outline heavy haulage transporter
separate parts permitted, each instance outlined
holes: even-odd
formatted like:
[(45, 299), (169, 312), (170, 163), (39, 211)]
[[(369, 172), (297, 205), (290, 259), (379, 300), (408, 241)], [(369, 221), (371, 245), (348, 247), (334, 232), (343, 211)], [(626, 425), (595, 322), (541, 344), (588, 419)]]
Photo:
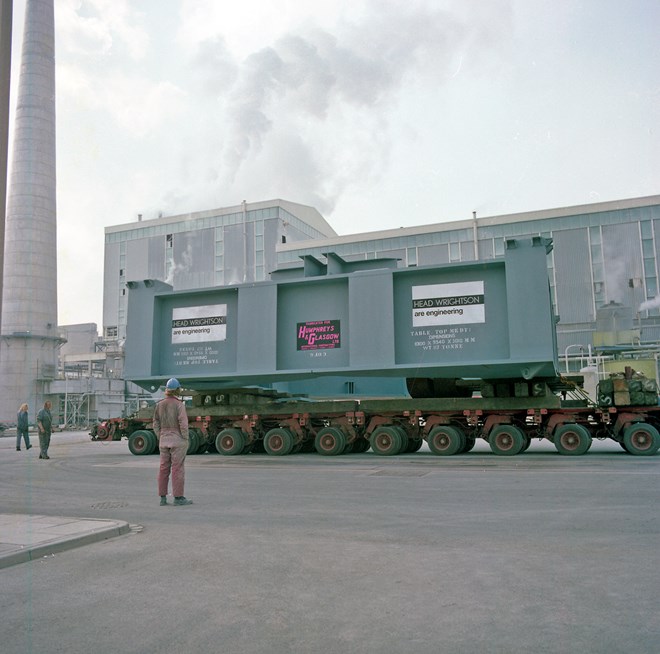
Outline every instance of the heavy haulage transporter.
[[(660, 447), (658, 392), (655, 381), (639, 377), (632, 372), (600, 382), (597, 403), (590, 400), (575, 381), (558, 375), (555, 321), (547, 274), (548, 238), (506, 240), (504, 256), (486, 261), (399, 268), (395, 259), (347, 261), (332, 253), (325, 254), (326, 263), (312, 256), (303, 257), (302, 266), (276, 270), (269, 281), (178, 292), (162, 282), (151, 280), (129, 282), (125, 378), (153, 392), (174, 375), (189, 393), (190, 454), (211, 451), (230, 456), (259, 451), (278, 456), (307, 450), (330, 456), (371, 450), (380, 456), (416, 452), (425, 440), (436, 456), (469, 453), (478, 437), (486, 440), (495, 455), (515, 455), (526, 450), (534, 438), (551, 440), (562, 455), (586, 454), (595, 438), (616, 440), (631, 455), (654, 455)], [(91, 436), (98, 441), (126, 438), (134, 455), (157, 451), (151, 405), (126, 418), (109, 419), (93, 427)]]

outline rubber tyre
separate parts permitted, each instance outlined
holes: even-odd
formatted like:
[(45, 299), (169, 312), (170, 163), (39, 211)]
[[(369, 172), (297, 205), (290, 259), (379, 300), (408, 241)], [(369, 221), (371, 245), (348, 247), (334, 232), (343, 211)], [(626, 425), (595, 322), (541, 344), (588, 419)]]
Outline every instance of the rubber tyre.
[(372, 433), (370, 439), (370, 444), (373, 451), (377, 454), (383, 456), (391, 456), (400, 453), (403, 444), (401, 435), (396, 427), (392, 426), (378, 426)]
[(200, 444), (199, 440), (199, 436), (195, 430), (189, 430), (188, 446), (187, 448), (186, 455), (188, 456), (196, 453), (198, 449)]
[(587, 428), (582, 425), (570, 423), (558, 426), (555, 431), (553, 440), (556, 448), (559, 453), (563, 455), (568, 455), (577, 456), (585, 454), (590, 448), (592, 444), (592, 438)]
[(470, 436), (466, 436), (465, 442), (465, 446), (461, 452), (462, 453), (467, 453), (471, 451), (475, 446), (476, 442), (476, 438)]
[(197, 448), (191, 454), (202, 454), (206, 452), (207, 446), (204, 434), (199, 428), (189, 428), (189, 434), (194, 431), (196, 436)]
[(422, 446), (425, 441), (421, 438), (417, 438), (413, 439), (409, 439), (407, 446), (404, 453), (414, 453), (418, 451)]
[(267, 454), (274, 456), (282, 456), (290, 454), (292, 452), (294, 445), (294, 440), (293, 436), (289, 430), (285, 428), (275, 428), (268, 431), (264, 437), (264, 447)]
[(218, 433), (215, 440), (215, 447), (219, 454), (226, 456), (232, 456), (242, 454), (246, 444), (246, 440), (242, 430), (235, 428), (226, 428)]
[(465, 435), (458, 429), (450, 425), (439, 425), (432, 428), (428, 436), (427, 441), (430, 449), (433, 454), (440, 456), (450, 456), (462, 452), (465, 445)]
[(365, 438), (360, 437), (354, 440), (352, 454), (367, 452), (370, 448), (370, 442)]
[(319, 430), (315, 438), (315, 448), (318, 453), (324, 456), (336, 456), (341, 454), (345, 451), (346, 445), (346, 435), (338, 428), (330, 426)]
[(650, 456), (655, 455), (660, 447), (660, 434), (655, 427), (647, 423), (640, 422), (631, 424), (624, 430), (623, 441), (625, 448), (630, 454), (638, 456)]
[(500, 425), (492, 429), (488, 440), (492, 453), (499, 456), (513, 456), (519, 454), (522, 450), (524, 446), (525, 437), (522, 431), (517, 427), (513, 425)]
[(152, 447), (150, 446), (149, 450), (149, 454), (159, 454), (158, 439), (154, 431), (148, 429), (148, 433), (153, 445)]
[(147, 430), (136, 430), (129, 436), (128, 445), (130, 452), (135, 455), (147, 455), (152, 453), (156, 447), (156, 442), (155, 435), (151, 432)]
[(409, 438), (407, 433), (404, 428), (398, 425), (394, 427), (398, 432), (400, 436), (401, 440), (401, 447), (398, 453), (402, 454), (406, 453), (409, 445)]

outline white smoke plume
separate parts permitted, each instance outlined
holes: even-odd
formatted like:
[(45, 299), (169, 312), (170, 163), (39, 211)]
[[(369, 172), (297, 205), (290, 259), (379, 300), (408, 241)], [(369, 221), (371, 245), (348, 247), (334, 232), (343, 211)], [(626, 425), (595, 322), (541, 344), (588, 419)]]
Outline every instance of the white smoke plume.
[(646, 301), (642, 303), (639, 307), (639, 311), (650, 310), (660, 308), (660, 296), (656, 296), (655, 298)]
[[(182, 136), (187, 141), (181, 173), (185, 183), (163, 200), (168, 212), (190, 210), (193, 196), (198, 207), (238, 203), (243, 198), (284, 197), (312, 205), (329, 213), (347, 187), (370, 182), (387, 165), (391, 141), (391, 116), (398, 110), (408, 85), (436, 87), (447, 83), (459, 70), (497, 65), (511, 29), (509, 2), (481, 3), (433, 3), (415, 0), (407, 3), (366, 1), (361, 18), (340, 22), (332, 31), (311, 25), (284, 35), (240, 61), (233, 57), (220, 34), (203, 42), (191, 62), (201, 117), (195, 131), (187, 128)], [(442, 107), (437, 108), (438, 120), (442, 120)]]

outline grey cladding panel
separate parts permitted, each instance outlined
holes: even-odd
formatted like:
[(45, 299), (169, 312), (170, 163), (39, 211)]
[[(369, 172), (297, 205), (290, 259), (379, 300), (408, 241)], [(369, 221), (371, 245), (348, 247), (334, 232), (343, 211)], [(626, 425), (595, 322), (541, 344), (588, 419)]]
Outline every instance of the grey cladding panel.
[(182, 376), (189, 375), (222, 376), (236, 371), (238, 333), (238, 294), (236, 289), (221, 289), (204, 293), (198, 292), (184, 296), (175, 295), (159, 298), (160, 323), (157, 333), (162, 344), (160, 351), (159, 368), (164, 374)]
[(224, 254), (224, 267), (225, 283), (229, 285), (242, 283), (245, 279), (246, 261), (246, 254), (244, 232), (244, 227), (241, 223), (234, 225), (228, 225), (223, 228)]
[(149, 279), (149, 274), (148, 260), (149, 258), (149, 239), (143, 238), (126, 242), (126, 263), (125, 278), (131, 281)]
[(374, 274), (354, 275), (349, 278), (351, 327), (350, 335), (351, 367), (368, 368), (373, 366), (388, 367), (394, 365), (394, 314), (392, 284), (392, 275), (388, 272)]
[(277, 370), (307, 370), (329, 368), (340, 368), (349, 365), (349, 341), (348, 336), (350, 329), (348, 306), (348, 283), (345, 277), (337, 279), (331, 277), (316, 281), (280, 285), (278, 292), (277, 315)]
[(276, 325), (272, 317), (276, 315), (277, 301), (277, 286), (273, 284), (264, 284), (260, 285), (243, 286), (239, 289), (237, 345), (237, 366), (242, 372), (253, 371), (269, 371), (275, 369), (276, 363), (276, 350), (277, 334)]
[(562, 323), (579, 323), (588, 322), (594, 319), (593, 298), (587, 229), (575, 229), (569, 230), (557, 231), (554, 235), (555, 246), (554, 255), (558, 310)]
[(636, 309), (645, 300), (644, 293), (642, 265), (642, 257), (637, 222), (617, 225), (606, 225), (602, 227), (605, 282), (607, 301), (612, 301)]
[(185, 232), (173, 235), (173, 250), (174, 264), (173, 285), (176, 290), (193, 289), (214, 286), (214, 229), (204, 229), (193, 232)]
[(103, 323), (104, 327), (113, 326), (118, 326), (118, 301), (120, 280), (119, 273), (120, 250), (119, 243), (109, 243), (105, 245), (104, 266), (104, 284), (105, 292), (103, 296)]
[(492, 359), (505, 359), (509, 358), (506, 290), (503, 265), (485, 267), (414, 269), (396, 274), (394, 286), (394, 305), (396, 332), (396, 364), (425, 364), (456, 365)]
[(423, 246), (418, 247), (418, 265), (435, 265), (448, 263), (449, 259), (449, 249), (447, 244)]
[(165, 274), (165, 252), (166, 240), (164, 236), (156, 236), (148, 239), (148, 269), (146, 278), (153, 279), (164, 280)]

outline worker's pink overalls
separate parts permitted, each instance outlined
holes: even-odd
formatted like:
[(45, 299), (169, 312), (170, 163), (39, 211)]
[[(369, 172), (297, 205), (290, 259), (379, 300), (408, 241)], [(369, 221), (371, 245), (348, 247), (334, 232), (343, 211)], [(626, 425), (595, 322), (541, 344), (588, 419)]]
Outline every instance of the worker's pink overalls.
[(167, 495), (170, 470), (172, 477), (172, 493), (175, 498), (184, 496), (185, 469), (184, 464), (187, 451), (189, 434), (188, 427), (188, 420), (184, 403), (174, 395), (168, 395), (157, 404), (154, 414), (153, 423), (153, 429), (159, 441), (160, 459), (160, 465), (158, 477), (158, 492), (161, 497)]

